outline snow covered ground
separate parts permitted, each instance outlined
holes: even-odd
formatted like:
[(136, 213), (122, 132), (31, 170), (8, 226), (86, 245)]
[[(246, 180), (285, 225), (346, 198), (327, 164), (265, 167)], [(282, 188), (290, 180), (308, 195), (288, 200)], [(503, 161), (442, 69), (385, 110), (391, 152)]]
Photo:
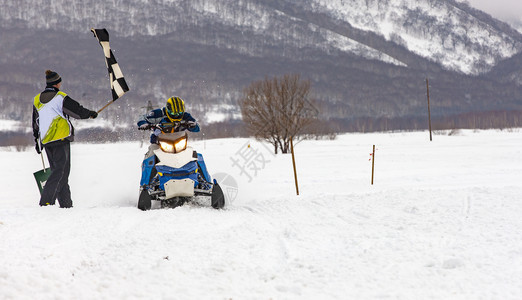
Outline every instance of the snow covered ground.
[[(463, 131), (458, 135), (436, 135), (431, 143), (426, 132), (403, 133), (346, 134), (333, 141), (305, 141), (295, 145), (301, 196), (296, 196), (290, 155), (273, 156), (263, 144), (245, 139), (229, 139), (198, 141), (191, 144), (204, 155), (211, 174), (220, 173), (225, 191), (233, 201), (223, 211), (195, 205), (141, 212), (136, 207), (141, 160), (146, 147), (136, 143), (92, 145), (77, 142), (72, 145), (71, 189), (75, 208), (37, 207), (39, 196), (32, 173), (42, 168), (41, 161), (32, 148), (23, 153), (0, 148), (1, 179), (0, 200), (0, 299), (395, 299), (522, 299), (522, 132)], [(377, 147), (375, 166), (375, 185), (370, 185), (371, 171), (370, 153), (374, 143)]]

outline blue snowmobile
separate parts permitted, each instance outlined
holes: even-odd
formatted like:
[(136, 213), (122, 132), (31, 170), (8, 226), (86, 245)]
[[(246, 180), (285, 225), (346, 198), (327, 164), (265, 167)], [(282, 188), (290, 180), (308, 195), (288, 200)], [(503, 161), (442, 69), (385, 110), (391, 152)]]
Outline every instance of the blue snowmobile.
[[(224, 207), (225, 203), (224, 195), (221, 188), (215, 179), (212, 179), (208, 172), (202, 155), (188, 146), (188, 131), (182, 127), (187, 125), (184, 121), (151, 125), (149, 129), (161, 129), (157, 144), (151, 144), (142, 164), (142, 175), (140, 185), (140, 193), (137, 207), (142, 210), (151, 210), (152, 200), (160, 201), (162, 207), (175, 207), (180, 206), (189, 201), (195, 200), (195, 197), (210, 197), (210, 205), (214, 208), (219, 209)], [(174, 132), (176, 128), (182, 130)]]

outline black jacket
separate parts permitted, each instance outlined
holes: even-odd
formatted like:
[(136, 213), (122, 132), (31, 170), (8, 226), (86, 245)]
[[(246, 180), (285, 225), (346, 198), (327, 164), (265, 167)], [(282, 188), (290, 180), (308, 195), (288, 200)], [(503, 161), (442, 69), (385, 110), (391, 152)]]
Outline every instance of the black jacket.
[[(88, 119), (91, 115), (91, 110), (87, 109), (82, 106), (76, 101), (68, 96), (64, 98), (62, 110), (66, 118), (72, 117), (76, 119)], [(54, 98), (59, 90), (53, 87), (47, 87), (40, 95), (40, 102), (45, 104)], [(33, 135), (36, 142), (39, 138), (39, 125), (38, 121), (39, 115), (38, 111), (33, 104), (32, 124), (33, 130)], [(71, 136), (67, 138), (68, 142), (74, 140), (74, 129), (71, 123)], [(45, 145), (48, 146), (58, 143), (62, 143), (65, 141), (55, 141)]]

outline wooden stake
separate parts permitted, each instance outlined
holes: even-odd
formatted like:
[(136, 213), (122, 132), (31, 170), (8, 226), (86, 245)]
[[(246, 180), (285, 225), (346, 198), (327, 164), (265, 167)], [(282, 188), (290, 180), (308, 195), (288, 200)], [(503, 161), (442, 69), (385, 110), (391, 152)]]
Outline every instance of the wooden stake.
[(373, 186), (374, 180), (374, 171), (375, 155), (375, 145), (373, 145), (372, 161), (372, 172), (371, 183)]
[(430, 141), (432, 141), (432, 135), (431, 118), (430, 105), (429, 88), (429, 81), (427, 77), (426, 79), (427, 93), (428, 107), (428, 111), (429, 125)]
[(290, 140), (291, 150), (292, 158), (294, 173), (296, 189), (296, 194), (299, 195), (298, 183), (296, 167), (294, 151), (293, 143), (293, 139), (291, 136)]

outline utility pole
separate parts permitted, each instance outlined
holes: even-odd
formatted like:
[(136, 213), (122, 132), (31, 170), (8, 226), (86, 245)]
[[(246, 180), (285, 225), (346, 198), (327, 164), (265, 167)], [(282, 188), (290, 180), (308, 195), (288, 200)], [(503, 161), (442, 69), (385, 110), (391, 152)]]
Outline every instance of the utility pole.
[(143, 106), (140, 108), (145, 108), (147, 113), (148, 112), (150, 112), (148, 111), (153, 110), (153, 106), (150, 100), (148, 100), (147, 106)]
[(430, 141), (432, 141), (432, 134), (431, 117), (430, 104), (429, 87), (429, 81), (427, 77), (426, 80), (427, 92), (428, 110), (429, 128), (430, 137)]

